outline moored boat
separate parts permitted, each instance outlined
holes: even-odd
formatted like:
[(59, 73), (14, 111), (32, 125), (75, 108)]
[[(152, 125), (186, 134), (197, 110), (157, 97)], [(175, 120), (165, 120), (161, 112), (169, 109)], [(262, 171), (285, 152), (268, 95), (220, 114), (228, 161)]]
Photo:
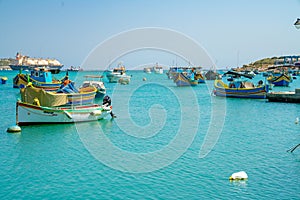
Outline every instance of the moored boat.
[(276, 75), (271, 75), (271, 76), (267, 78), (268, 82), (274, 85), (275, 86), (289, 86), (289, 85), (292, 81), (292, 80), (291, 76), (288, 75), (284, 73)]
[(113, 111), (111, 106), (107, 106), (95, 104), (90, 105), (72, 106), (52, 107), (40, 106), (28, 103), (20, 102), (18, 101), (16, 105), (16, 121), (18, 125), (42, 124), (56, 123), (72, 123), (79, 122), (94, 121), (99, 120), (104, 118)]
[(91, 86), (83, 88), (81, 88), (78, 90), (74, 87), (72, 83), (54, 92), (46, 91), (40, 88), (36, 88), (31, 86), (31, 84), (30, 84), (24, 88), (21, 88), (20, 93), (21, 91), (21, 98), (22, 102), (28, 103), (32, 103), (31, 104), (35, 102), (41, 106), (53, 107), (54, 106), (77, 105), (91, 104), (94, 101), (97, 89), (95, 87)]
[(176, 73), (173, 78), (173, 80), (176, 84), (176, 85), (180, 87), (183, 86), (194, 86), (198, 85), (198, 80), (195, 79), (192, 73), (192, 76), (188, 76), (188, 75), (182, 72), (179, 73)]
[(131, 78), (132, 77), (126, 74), (126, 70), (124, 66), (120, 66), (122, 67), (115, 68), (111, 70), (106, 71), (106, 76), (110, 83), (116, 83), (121, 79), (125, 80), (129, 83)]
[(230, 84), (228, 85), (221, 80), (215, 80), (214, 85), (214, 91), (213, 91), (216, 96), (226, 97), (243, 98), (264, 99), (265, 99), (267, 94), (269, 90), (269, 85), (265, 84), (263, 84), (263, 81), (259, 81), (259, 83), (256, 87), (252, 82), (245, 80), (241, 80), (240, 78), (242, 77), (251, 78), (253, 77), (246, 74), (242, 74), (235, 72), (228, 72), (224, 74), (229, 74), (234, 76), (234, 78), (230, 78)]
[(163, 74), (163, 68), (160, 66), (158, 66), (158, 62), (153, 68), (153, 72), (157, 74)]
[(2, 84), (6, 84), (6, 83), (8, 79), (7, 77), (0, 77), (1, 83)]
[(152, 71), (150, 67), (145, 67), (144, 70), (145, 73), (151, 73)]
[(20, 71), (14, 78), (13, 81), (13, 87), (16, 88), (22, 88), (28, 84), (30, 81), (34, 87), (42, 88), (43, 89), (49, 91), (54, 91), (60, 88), (62, 83), (61, 81), (56, 79), (52, 76), (52, 72), (51, 72), (46, 69), (40, 68), (38, 69), (30, 70), (30, 74), (25, 74)]
[(88, 87), (93, 86), (97, 89), (96, 96), (94, 97), (99, 98), (103, 98), (106, 93), (106, 88), (102, 80), (103, 76), (91, 75), (87, 75), (83, 77), (87, 78), (86, 79), (83, 83), (80, 88)]

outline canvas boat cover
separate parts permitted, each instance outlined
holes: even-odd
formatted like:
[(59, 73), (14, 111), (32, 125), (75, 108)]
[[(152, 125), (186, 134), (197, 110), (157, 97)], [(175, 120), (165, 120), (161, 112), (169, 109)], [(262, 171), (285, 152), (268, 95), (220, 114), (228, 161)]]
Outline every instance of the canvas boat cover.
[(59, 106), (64, 105), (68, 103), (68, 98), (67, 94), (63, 93), (58, 93), (58, 94), (51, 92), (47, 92), (42, 89), (33, 87), (25, 87), (20, 90), (21, 92), (21, 98), (22, 102), (31, 103), (29, 104), (34, 104), (35, 100), (36, 97), (39, 101), (40, 106), (44, 106), (48, 107)]

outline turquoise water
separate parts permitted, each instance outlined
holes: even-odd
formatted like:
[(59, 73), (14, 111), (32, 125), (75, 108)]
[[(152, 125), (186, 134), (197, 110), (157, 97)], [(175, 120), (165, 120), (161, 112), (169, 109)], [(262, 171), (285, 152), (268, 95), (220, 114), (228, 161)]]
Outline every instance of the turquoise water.
[[(0, 128), (0, 199), (7, 199), (300, 199), (300, 148), (292, 154), (285, 152), (300, 142), (300, 124), (294, 124), (296, 117), (300, 117), (300, 104), (270, 103), (265, 100), (241, 99), (228, 99), (211, 96), (212, 82), (192, 88), (178, 88), (166, 75), (150, 74), (133, 71), (131, 83), (127, 85), (110, 84), (106, 82), (107, 92), (112, 98), (112, 105), (117, 118), (113, 120), (109, 118), (98, 122), (60, 125), (41, 125), (22, 127), (22, 132), (15, 134), (7, 133), (6, 129), (15, 123), (15, 101), (19, 97), (18, 90), (12, 88), (12, 79), (18, 72), (0, 72), (0, 76), (6, 75), (9, 79), (6, 85), (0, 85), (1, 100), (0, 109), (2, 113)], [(238, 182), (229, 182), (228, 177), (233, 173), (241, 170), (246, 171), (249, 177), (248, 181)], [(84, 80), (83, 76), (97, 72), (70, 72), (71, 80), (75, 80), (77, 87)], [(296, 79), (289, 88), (274, 88), (274, 90), (291, 90), (300, 85), (300, 79)], [(204, 143), (211, 149), (206, 156), (200, 157)], [(63, 72), (55, 77), (62, 78)], [(256, 77), (256, 82), (263, 77)], [(143, 81), (144, 76), (148, 81)], [(213, 133), (209, 133), (210, 127)]]

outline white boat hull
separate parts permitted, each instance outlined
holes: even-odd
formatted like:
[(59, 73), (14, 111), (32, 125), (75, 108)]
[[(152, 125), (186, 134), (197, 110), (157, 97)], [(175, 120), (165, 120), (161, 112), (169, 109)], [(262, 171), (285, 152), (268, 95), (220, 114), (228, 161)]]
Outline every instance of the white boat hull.
[(17, 124), (20, 125), (41, 124), (58, 123), (70, 123), (90, 121), (96, 121), (105, 118), (111, 111), (111, 107), (105, 107), (97, 105), (72, 107), (58, 108), (45, 107), (19, 102), (17, 102), (16, 111)]
[(123, 74), (124, 75), (118, 74), (110, 74), (108, 75), (107, 76), (107, 77), (110, 83), (117, 83), (120, 79), (124, 79), (124, 80), (126, 79), (129, 83), (130, 81), (131, 76)]

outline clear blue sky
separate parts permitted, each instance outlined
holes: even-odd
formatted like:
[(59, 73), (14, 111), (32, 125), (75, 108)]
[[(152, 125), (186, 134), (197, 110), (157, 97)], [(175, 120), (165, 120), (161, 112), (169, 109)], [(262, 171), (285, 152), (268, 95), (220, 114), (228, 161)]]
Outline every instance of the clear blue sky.
[[(47, 57), (56, 58), (67, 66), (77, 66), (81, 64), (92, 49), (108, 38), (121, 32), (136, 28), (149, 27), (158, 27), (172, 29), (187, 35), (192, 38), (204, 47), (219, 68), (240, 66), (265, 57), (300, 54), (300, 31), (292, 25), (300, 15), (300, 0), (182, 0), (122, 0), (92, 1), (66, 0), (62, 1), (54, 0), (28, 0), (24, 1), (8, 0), (0, 0), (0, 58), (14, 57), (17, 51), (33, 57)], [(149, 63), (149, 58), (142, 59), (139, 55), (139, 62)], [(172, 60), (163, 60), (164, 64), (172, 65)], [(134, 54), (130, 57), (134, 60)], [(130, 65), (135, 63), (127, 63)]]

